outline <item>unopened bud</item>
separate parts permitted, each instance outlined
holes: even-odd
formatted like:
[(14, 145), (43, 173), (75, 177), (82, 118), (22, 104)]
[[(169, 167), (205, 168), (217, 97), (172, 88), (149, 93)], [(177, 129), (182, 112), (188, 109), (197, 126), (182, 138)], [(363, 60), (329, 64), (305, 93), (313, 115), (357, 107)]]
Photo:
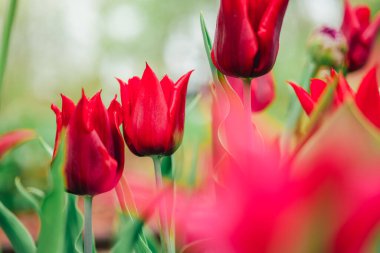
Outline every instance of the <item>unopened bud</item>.
[(308, 50), (313, 60), (316, 64), (335, 68), (342, 67), (345, 63), (346, 55), (348, 51), (348, 46), (347, 41), (344, 35), (339, 31), (333, 28), (327, 27), (322, 27), (314, 32), (311, 36), (309, 40), (308, 46)]

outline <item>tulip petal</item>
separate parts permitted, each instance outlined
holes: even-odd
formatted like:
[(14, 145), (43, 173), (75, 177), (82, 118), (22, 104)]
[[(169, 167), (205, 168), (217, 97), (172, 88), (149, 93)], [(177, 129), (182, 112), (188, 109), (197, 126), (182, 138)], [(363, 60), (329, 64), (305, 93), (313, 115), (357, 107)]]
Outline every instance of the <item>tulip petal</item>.
[(308, 115), (310, 115), (311, 114), (313, 110), (315, 105), (315, 101), (313, 101), (310, 95), (302, 88), (296, 84), (292, 82), (289, 82), (289, 83), (293, 88), (303, 108), (307, 114)]
[(101, 99), (100, 91), (91, 98), (89, 102), (90, 110), (90, 118), (91, 130), (94, 129), (103, 143), (107, 149), (110, 149), (113, 142), (109, 137), (110, 135), (110, 125), (105, 123), (110, 121), (108, 115), (107, 111)]
[(191, 71), (181, 77), (174, 85), (173, 95), (172, 100), (170, 103), (169, 116), (170, 123), (169, 127), (169, 131), (173, 134), (169, 144), (167, 145), (174, 146), (174, 150), (169, 151), (171, 152), (175, 151), (178, 147), (182, 140), (184, 128), (185, 113), (187, 88), (190, 77), (193, 71)]
[(66, 127), (68, 125), (72, 114), (75, 109), (75, 105), (73, 101), (67, 97), (65, 95), (61, 94), (62, 102), (62, 121), (63, 127)]
[(376, 74), (377, 67), (373, 67), (364, 78), (361, 83), (357, 92), (355, 99), (356, 103), (358, 107), (361, 111), (372, 123), (378, 127), (380, 127), (380, 100), (379, 89), (377, 81)]
[(368, 45), (372, 45), (375, 40), (377, 34), (380, 30), (380, 13), (379, 13), (374, 20), (367, 28), (362, 35), (362, 39), (364, 43)]
[(361, 28), (359, 29), (363, 30), (367, 28), (369, 26), (370, 22), (370, 17), (371, 11), (369, 7), (367, 6), (356, 6), (354, 9), (354, 11), (358, 21)]
[(0, 138), (0, 161), (4, 155), (9, 151), (18, 145), (33, 139), (36, 137), (36, 133), (34, 131), (26, 129), (21, 129), (23, 130), (15, 130), (1, 135)]
[(327, 84), (325, 81), (318, 79), (311, 79), (310, 85), (310, 89), (311, 97), (313, 101), (317, 102), (323, 93), (327, 86)]
[(259, 112), (263, 110), (268, 106), (269, 106), (274, 99), (275, 95), (274, 79), (271, 73), (257, 78), (252, 79), (251, 84), (251, 94), (252, 100), (251, 105), (253, 113), (254, 112)]
[(335, 253), (363, 252), (363, 248), (369, 237), (379, 223), (380, 217), (380, 193), (375, 196), (364, 201), (351, 215), (347, 220), (341, 227), (337, 233), (334, 239), (332, 252)]
[(225, 74), (230, 76), (243, 77), (250, 77), (252, 73), (252, 67), (258, 50), (257, 39), (253, 28), (248, 16), (246, 1), (226, 0), (222, 0), (217, 22), (214, 44), (212, 52), (212, 56), (215, 66)]
[(270, 71), (274, 64), (278, 53), (279, 47), (279, 38), (282, 24), (285, 13), (289, 0), (272, 0), (269, 4), (261, 20), (260, 26), (257, 32), (257, 36), (259, 45), (260, 54), (257, 54), (255, 60), (255, 64), (253, 72), (258, 73), (260, 76)]
[(169, 112), (164, 93), (158, 79), (150, 67), (146, 64), (146, 68), (143, 74), (135, 104), (133, 107), (131, 121), (124, 123), (131, 124), (132, 128), (132, 132), (127, 132), (127, 140), (137, 140), (131, 133), (139, 133), (140, 137), (138, 141), (133, 142), (133, 146), (138, 150), (143, 150), (154, 153), (162, 148), (162, 144), (166, 143), (171, 133), (168, 133)]
[(174, 82), (167, 76), (169, 75), (165, 75), (161, 81), (160, 82), (162, 88), (164, 93), (167, 105), (169, 106), (172, 104), (173, 94), (174, 86)]

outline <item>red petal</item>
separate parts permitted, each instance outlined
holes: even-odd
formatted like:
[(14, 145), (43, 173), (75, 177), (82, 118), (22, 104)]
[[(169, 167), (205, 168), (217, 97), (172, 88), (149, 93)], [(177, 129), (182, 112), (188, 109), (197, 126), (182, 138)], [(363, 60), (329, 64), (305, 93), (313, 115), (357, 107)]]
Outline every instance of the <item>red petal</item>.
[(356, 103), (358, 107), (367, 118), (375, 125), (380, 128), (380, 100), (379, 89), (376, 76), (376, 72), (377, 68), (373, 67), (364, 78), (360, 85), (355, 98)]
[(36, 134), (33, 130), (23, 129), (21, 130), (15, 130), (1, 135), (0, 138), (0, 161), (5, 154), (5, 153), (9, 151), (18, 145), (33, 139), (36, 138)]
[(289, 0), (274, 0), (270, 1), (269, 5), (264, 14), (261, 20), (259, 28), (257, 32), (257, 36), (259, 45), (259, 50), (260, 54), (254, 59), (259, 63), (255, 67), (254, 72), (258, 73), (261, 75), (267, 73), (273, 66), (278, 53), (279, 47), (279, 38), (284, 16), (288, 5)]
[(251, 94), (252, 100), (251, 105), (253, 113), (254, 112), (258, 112), (264, 110), (273, 100), (275, 95), (274, 86), (274, 82), (272, 74), (271, 73), (257, 78), (252, 79), (251, 84)]
[(173, 97), (174, 83), (166, 74), (160, 82), (162, 88), (164, 93), (167, 104), (170, 105), (172, 102)]
[(258, 44), (255, 32), (249, 19), (246, 1), (228, 0), (222, 0), (217, 21), (217, 25), (215, 34), (215, 38), (212, 52), (213, 56), (212, 58), (215, 65), (220, 71), (229, 76), (244, 77), (250, 77), (252, 74), (253, 63), (258, 51)]
[(147, 65), (138, 88), (138, 96), (136, 97), (136, 101), (132, 108), (132, 113), (131, 118), (127, 117), (124, 120), (124, 124), (130, 124), (130, 127), (124, 127), (127, 143), (130, 148), (138, 150), (137, 154), (141, 155), (156, 154), (166, 149), (164, 146), (168, 141), (172, 133), (168, 133), (169, 112), (165, 97), (159, 81), (147, 63)]
[(315, 101), (313, 101), (310, 95), (302, 88), (296, 84), (291, 82), (288, 83), (293, 87), (293, 88), (303, 108), (308, 115), (310, 115), (314, 109)]
[(187, 88), (190, 77), (193, 71), (190, 71), (179, 79), (175, 84), (175, 87), (173, 93), (173, 98), (170, 105), (169, 114), (170, 125), (169, 128), (172, 136), (171, 140), (175, 143), (168, 143), (168, 145), (174, 145), (172, 152), (178, 147), (182, 140), (184, 128), (185, 111), (186, 99)]
[(311, 97), (313, 101), (317, 102), (323, 93), (324, 91), (327, 86), (326, 82), (322, 81), (324, 80), (316, 79), (312, 79), (310, 85)]
[(362, 35), (362, 39), (364, 43), (368, 45), (372, 45), (380, 29), (380, 13), (379, 13), (374, 20), (367, 28)]
[(65, 95), (61, 94), (62, 102), (62, 121), (63, 127), (66, 127), (68, 125), (72, 114), (75, 109), (75, 105), (73, 101), (67, 97)]

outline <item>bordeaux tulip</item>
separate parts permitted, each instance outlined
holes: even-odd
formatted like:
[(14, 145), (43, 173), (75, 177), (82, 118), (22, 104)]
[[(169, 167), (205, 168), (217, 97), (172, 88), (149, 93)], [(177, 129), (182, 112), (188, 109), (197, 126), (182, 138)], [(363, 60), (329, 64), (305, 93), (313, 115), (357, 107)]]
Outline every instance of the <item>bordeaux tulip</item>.
[(276, 59), (279, 47), (279, 37), (284, 16), (289, 0), (268, 0), (264, 1), (254, 0), (221, 0), (221, 4), (218, 17), (214, 44), (212, 52), (212, 58), (215, 65), (223, 74), (230, 76), (249, 78), (260, 76), (269, 72), (272, 68)]
[(370, 19), (370, 8), (367, 6), (359, 6), (354, 8), (350, 5), (349, 0), (345, 0), (345, 10), (343, 23), (341, 28), (348, 41), (349, 48), (347, 60), (348, 62), (348, 70), (353, 71), (357, 70), (363, 67), (366, 63), (368, 59), (374, 42), (377, 34), (380, 28), (380, 14), (378, 14), (374, 21), (371, 24)]
[[(55, 156), (60, 142), (65, 141), (65, 163), (64, 172), (66, 180), (66, 188), (68, 192), (79, 195), (96, 195), (110, 190), (115, 187), (121, 177), (124, 165), (124, 143), (119, 128), (121, 121), (120, 114), (121, 105), (114, 99), (107, 110), (104, 106), (99, 92), (90, 99), (87, 98), (83, 92), (80, 100), (76, 106), (67, 96), (62, 95), (62, 111), (56, 106), (52, 104), (52, 110), (56, 113), (57, 127), (57, 131), (54, 155)], [(63, 136), (64, 140), (60, 140), (61, 133), (64, 128), (66, 132)]]
[(157, 78), (155, 74), (147, 63), (142, 78), (134, 77), (127, 83), (119, 79), (123, 116), (123, 126), (125, 142), (133, 153), (139, 156), (170, 155), (178, 148), (182, 140), (184, 128), (185, 107), (187, 87), (191, 72), (184, 75), (175, 83), (166, 75), (160, 82)]

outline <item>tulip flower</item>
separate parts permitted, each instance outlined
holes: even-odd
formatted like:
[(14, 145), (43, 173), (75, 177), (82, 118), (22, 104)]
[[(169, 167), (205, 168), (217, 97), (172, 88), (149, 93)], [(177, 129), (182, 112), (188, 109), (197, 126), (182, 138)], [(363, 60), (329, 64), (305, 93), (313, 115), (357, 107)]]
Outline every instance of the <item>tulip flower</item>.
[[(380, 128), (380, 97), (376, 74), (377, 67), (373, 67), (366, 75), (363, 79), (359, 87), (358, 91), (354, 93), (343, 76), (340, 73), (338, 83), (334, 97), (334, 107), (336, 107), (343, 103), (348, 97), (354, 98), (357, 106), (364, 116), (378, 128)], [(311, 94), (308, 93), (295, 83), (290, 83), (294, 90), (303, 108), (308, 115), (310, 115), (315, 107), (324, 91), (331, 81), (331, 77), (329, 83), (319, 79), (312, 79), (310, 86)], [(336, 76), (336, 73), (332, 74)]]
[[(88, 195), (93, 196), (110, 190), (115, 187), (121, 177), (124, 165), (124, 143), (119, 128), (121, 121), (120, 114), (121, 105), (114, 99), (107, 110), (104, 106), (99, 92), (90, 99), (87, 98), (83, 92), (80, 100), (76, 106), (68, 97), (62, 95), (62, 111), (56, 106), (52, 104), (52, 110), (56, 113), (57, 126), (57, 130), (54, 154), (55, 157), (60, 142), (65, 141), (65, 161), (64, 170), (66, 185), (66, 190), (71, 193), (79, 195)], [(61, 132), (66, 129), (63, 139), (61, 141)]]
[(344, 17), (343, 22), (341, 28), (348, 41), (349, 48), (347, 60), (348, 62), (348, 70), (353, 71), (357, 70), (363, 67), (366, 63), (368, 59), (377, 34), (380, 29), (380, 15), (379, 13), (371, 24), (370, 17), (370, 9), (368, 6), (364, 6), (352, 7), (348, 0), (345, 0), (345, 6)]
[(217, 23), (214, 43), (212, 51), (212, 58), (215, 65), (223, 74), (230, 76), (248, 78), (260, 76), (269, 72), (272, 68), (276, 59), (279, 47), (279, 37), (284, 16), (289, 0), (270, 0), (266, 1), (248, 0), (241, 1), (231, 0), (221, 0), (221, 3)]
[(138, 156), (151, 156), (170, 155), (174, 153), (181, 143), (184, 129), (185, 107), (187, 87), (190, 76), (192, 72), (189, 72), (183, 76), (175, 83), (166, 75), (160, 82), (147, 63), (142, 78), (134, 77), (127, 82), (127, 83), (119, 79), (122, 104), (124, 140), (132, 152)]
[[(270, 73), (261, 77), (251, 80), (251, 106), (252, 112), (258, 112), (262, 111), (270, 105), (273, 100), (275, 96), (275, 90), (273, 77)], [(241, 99), (243, 99), (243, 87), (244, 83), (241, 79), (232, 77), (228, 77), (228, 81), (236, 92), (237, 92)]]

